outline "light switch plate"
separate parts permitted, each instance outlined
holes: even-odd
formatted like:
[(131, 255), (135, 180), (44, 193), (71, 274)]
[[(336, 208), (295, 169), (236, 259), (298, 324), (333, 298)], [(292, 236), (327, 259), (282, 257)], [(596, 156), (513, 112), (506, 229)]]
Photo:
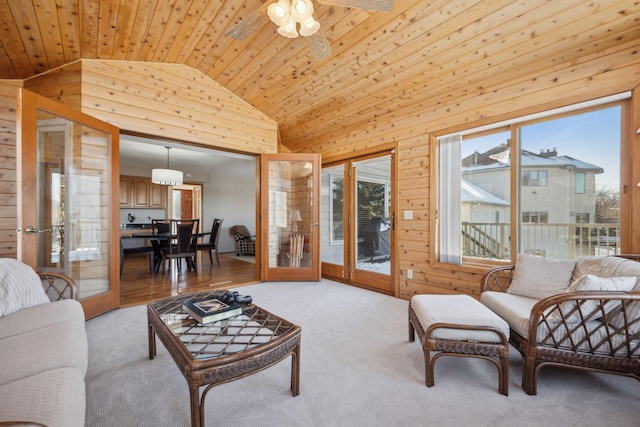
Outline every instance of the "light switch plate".
[(412, 220), (413, 218), (413, 211), (411, 210), (405, 210), (404, 213), (404, 219), (407, 220)]
[(412, 279), (413, 277), (413, 273), (412, 269), (408, 269), (407, 272), (407, 277), (408, 279)]

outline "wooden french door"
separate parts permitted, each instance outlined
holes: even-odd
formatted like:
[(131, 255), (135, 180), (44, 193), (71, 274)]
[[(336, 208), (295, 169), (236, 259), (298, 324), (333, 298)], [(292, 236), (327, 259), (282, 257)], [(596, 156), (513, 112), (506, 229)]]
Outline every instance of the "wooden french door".
[(320, 154), (269, 154), (261, 156), (260, 175), (261, 179), (260, 198), (261, 227), (259, 256), (263, 281), (320, 281), (320, 260), (319, 227), (320, 207), (319, 198)]
[(394, 259), (395, 223), (394, 194), (392, 185), (395, 180), (394, 151), (344, 161), (326, 166), (322, 170), (321, 184), (322, 192), (321, 209), (322, 215), (321, 246), (322, 272), (323, 276), (343, 281), (389, 294), (394, 294), (395, 284), (393, 272)]
[(18, 251), (20, 259), (38, 271), (55, 271), (73, 278), (78, 287), (79, 295), (87, 319), (117, 308), (119, 304), (119, 248), (118, 241), (119, 131), (116, 127), (29, 91), (22, 89), (18, 95), (18, 141), (17, 145), (18, 171)]

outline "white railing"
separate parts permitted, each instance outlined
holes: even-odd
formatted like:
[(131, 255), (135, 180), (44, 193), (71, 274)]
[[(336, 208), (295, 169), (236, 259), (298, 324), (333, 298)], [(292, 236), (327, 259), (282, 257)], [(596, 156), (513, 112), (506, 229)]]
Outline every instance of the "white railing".
[[(548, 224), (522, 224), (520, 232), (520, 246), (522, 252), (549, 258), (568, 260), (587, 255), (608, 255), (620, 253), (619, 242), (620, 231), (619, 224), (602, 223), (578, 224), (546, 223)], [(510, 225), (506, 223), (480, 223), (462, 222), (462, 256), (469, 257), (509, 260)]]

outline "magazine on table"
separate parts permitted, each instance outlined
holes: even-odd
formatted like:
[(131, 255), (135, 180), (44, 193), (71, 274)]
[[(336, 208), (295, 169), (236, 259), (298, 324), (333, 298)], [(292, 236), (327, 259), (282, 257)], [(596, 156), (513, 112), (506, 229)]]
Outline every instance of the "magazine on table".
[(226, 319), (242, 314), (242, 307), (236, 303), (227, 304), (215, 298), (202, 300), (190, 300), (183, 303), (183, 310), (190, 315), (200, 323), (204, 324)]

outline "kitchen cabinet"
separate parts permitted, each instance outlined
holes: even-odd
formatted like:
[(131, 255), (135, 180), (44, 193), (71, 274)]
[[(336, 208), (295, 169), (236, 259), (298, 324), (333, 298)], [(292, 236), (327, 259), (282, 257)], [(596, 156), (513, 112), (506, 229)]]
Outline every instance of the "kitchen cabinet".
[(167, 208), (167, 187), (165, 186), (151, 183), (149, 201), (150, 207), (155, 208)]
[(142, 177), (120, 176), (120, 208), (166, 208), (167, 204), (167, 191), (165, 186), (152, 183), (150, 178)]
[(132, 207), (138, 208), (143, 207), (149, 207), (150, 203), (150, 187), (151, 181), (147, 178), (134, 177), (132, 181), (132, 187), (133, 203)]
[(131, 193), (132, 179), (131, 177), (121, 176), (120, 179), (120, 190), (119, 194), (120, 204), (119, 202), (121, 208), (126, 207), (131, 207), (132, 205), (131, 203), (132, 197)]

